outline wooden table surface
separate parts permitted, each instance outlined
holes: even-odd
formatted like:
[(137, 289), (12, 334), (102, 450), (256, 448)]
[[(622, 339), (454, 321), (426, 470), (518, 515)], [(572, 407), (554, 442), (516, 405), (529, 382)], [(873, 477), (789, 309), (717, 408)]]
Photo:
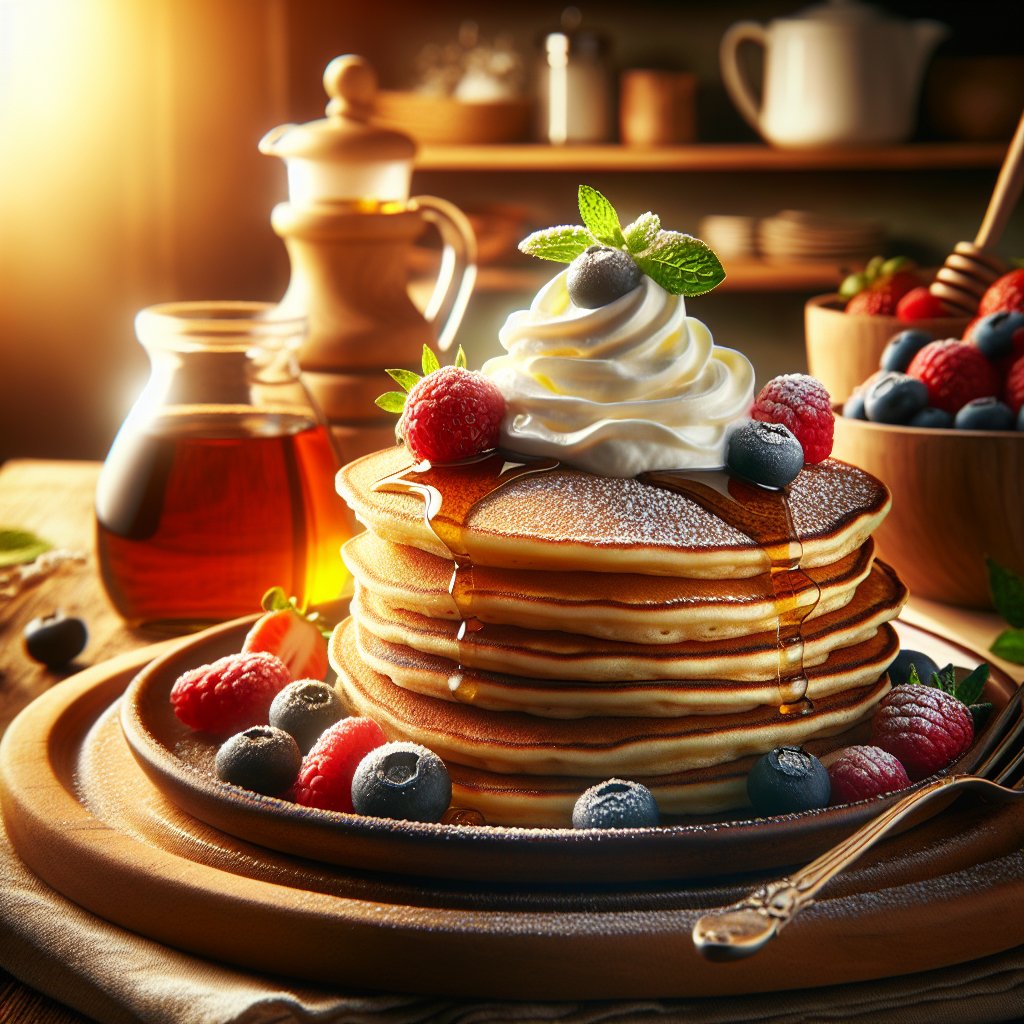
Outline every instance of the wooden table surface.
[[(28, 529), (50, 542), (57, 550), (76, 556), (60, 562), (51, 573), (23, 580), (18, 569), (0, 568), (0, 733), (23, 706), (73, 672), (96, 665), (120, 653), (146, 646), (166, 636), (143, 630), (128, 629), (106, 599), (96, 569), (93, 530), (93, 499), (99, 463), (20, 460), (0, 465), (0, 527)], [(90, 632), (88, 644), (73, 666), (57, 673), (33, 662), (24, 652), (20, 634), (30, 619), (57, 609), (84, 619)], [(1001, 626), (993, 614), (958, 610), (932, 602), (913, 601), (902, 617), (980, 651), (985, 651)], [(79, 1024), (86, 1019), (19, 983), (0, 966), (0, 1021), (10, 1024), (29, 1022), (52, 1024)], [(1024, 676), (1024, 668), (989, 658), (1018, 680)]]

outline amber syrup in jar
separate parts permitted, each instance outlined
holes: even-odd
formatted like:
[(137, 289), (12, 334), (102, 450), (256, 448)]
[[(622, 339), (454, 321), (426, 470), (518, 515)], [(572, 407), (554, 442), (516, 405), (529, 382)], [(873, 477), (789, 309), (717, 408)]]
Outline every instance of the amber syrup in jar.
[(117, 436), (100, 475), (95, 504), (99, 570), (110, 601), (129, 624), (178, 632), (258, 612), (264, 592), (278, 586), (303, 605), (326, 605), (342, 597), (348, 580), (339, 549), (352, 532), (348, 511), (333, 489), (338, 460), (330, 435), (299, 380), (292, 353), (293, 322), (256, 317), (270, 307), (252, 303), (175, 304), (142, 312), (136, 326), (153, 362), (150, 382)]

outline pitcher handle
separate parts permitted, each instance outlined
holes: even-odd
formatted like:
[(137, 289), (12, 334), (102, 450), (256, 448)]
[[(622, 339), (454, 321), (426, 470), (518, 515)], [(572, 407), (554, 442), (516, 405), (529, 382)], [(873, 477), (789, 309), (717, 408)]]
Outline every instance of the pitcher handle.
[(753, 91), (740, 66), (738, 59), (739, 48), (744, 43), (753, 43), (759, 45), (767, 52), (767, 32), (764, 26), (751, 21), (743, 21), (735, 24), (726, 30), (721, 40), (719, 56), (723, 82), (730, 97), (741, 115), (755, 131), (762, 135), (761, 118), (761, 111)]
[(436, 328), (438, 349), (447, 351), (462, 320), (475, 283), (477, 246), (474, 232), (465, 214), (449, 201), (434, 196), (420, 195), (412, 198), (411, 204), (422, 211), (424, 218), (436, 228), (442, 240), (442, 255), (438, 279), (424, 313), (424, 318)]

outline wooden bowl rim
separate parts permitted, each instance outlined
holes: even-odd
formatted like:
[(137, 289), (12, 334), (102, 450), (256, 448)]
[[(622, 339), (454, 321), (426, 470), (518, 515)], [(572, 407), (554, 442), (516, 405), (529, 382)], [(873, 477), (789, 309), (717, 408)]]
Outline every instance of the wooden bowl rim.
[(833, 411), (836, 418), (841, 419), (846, 423), (858, 425), (853, 429), (863, 427), (872, 430), (894, 430), (912, 436), (927, 436), (954, 437), (968, 439), (1018, 439), (1024, 441), (1024, 431), (1012, 430), (972, 430), (949, 428), (912, 427), (907, 425), (879, 423), (843, 416), (841, 411), (843, 403), (833, 403)]

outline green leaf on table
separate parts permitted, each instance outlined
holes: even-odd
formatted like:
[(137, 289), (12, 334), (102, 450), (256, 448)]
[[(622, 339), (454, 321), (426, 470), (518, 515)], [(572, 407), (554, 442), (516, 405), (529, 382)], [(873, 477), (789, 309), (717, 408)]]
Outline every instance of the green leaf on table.
[(999, 634), (996, 638), (990, 649), (993, 654), (1015, 664), (1024, 664), (1024, 629), (1008, 629)]
[(29, 531), (16, 528), (0, 527), (0, 567), (24, 564), (34, 561), (38, 556), (51, 549), (53, 545)]
[(986, 558), (988, 573), (989, 587), (995, 609), (1008, 624), (1016, 629), (1024, 629), (1024, 578), (1011, 570), (1000, 565), (991, 558)]
[(520, 242), (518, 247), (521, 252), (538, 258), (565, 263), (570, 263), (592, 245), (597, 244), (595, 237), (584, 227), (577, 225), (563, 225), (535, 231)]
[(672, 231), (660, 231), (653, 244), (642, 252), (634, 255), (634, 259), (642, 271), (671, 293), (687, 296), (697, 296), (705, 294), (713, 289), (725, 279), (725, 272), (716, 254), (702, 241), (690, 235)]
[(597, 190), (588, 185), (580, 185), (578, 191), (578, 202), (580, 214), (585, 226), (596, 239), (603, 244), (617, 248), (624, 247), (626, 243), (616, 210), (609, 200)]

